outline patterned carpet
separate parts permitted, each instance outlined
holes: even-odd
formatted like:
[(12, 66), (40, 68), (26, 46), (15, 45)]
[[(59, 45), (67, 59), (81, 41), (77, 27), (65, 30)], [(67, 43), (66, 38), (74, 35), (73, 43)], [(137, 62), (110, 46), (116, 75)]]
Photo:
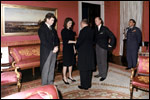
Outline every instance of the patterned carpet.
[[(55, 84), (57, 87), (60, 93), (60, 98), (67, 99), (129, 99), (129, 93), (130, 95), (129, 86), (130, 76), (131, 72), (129, 71), (124, 70), (124, 67), (110, 63), (109, 64), (109, 69), (107, 79), (102, 82), (99, 81), (99, 78), (94, 78), (93, 76), (92, 83), (92, 87), (88, 90), (82, 90), (78, 89), (78, 85), (80, 85), (79, 71), (74, 71), (73, 74), (74, 78), (78, 81), (76, 82), (70, 82), (70, 85), (65, 85), (62, 80), (61, 75), (57, 75), (55, 78)], [(23, 83), (21, 92), (22, 91), (32, 88), (34, 88), (40, 85), (41, 85), (41, 79), (40, 79), (29, 82)], [(12, 86), (10, 87), (1, 87), (1, 97), (12, 94), (17, 92), (17, 88), (16, 86)], [(134, 91), (133, 98), (136, 99), (149, 99), (149, 92), (145, 92), (140, 90), (136, 91)], [(93, 75), (96, 75), (97, 73), (98, 72), (94, 72)]]

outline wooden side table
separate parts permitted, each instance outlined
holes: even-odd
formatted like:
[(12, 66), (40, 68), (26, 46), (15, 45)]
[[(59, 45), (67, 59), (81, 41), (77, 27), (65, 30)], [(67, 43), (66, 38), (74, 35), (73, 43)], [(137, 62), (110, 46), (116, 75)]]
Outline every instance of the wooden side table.
[(138, 55), (140, 56), (144, 56), (149, 57), (149, 52), (139, 52)]
[(6, 64), (1, 64), (1, 71), (6, 71), (12, 68), (12, 67), (11, 63), (4, 63)]

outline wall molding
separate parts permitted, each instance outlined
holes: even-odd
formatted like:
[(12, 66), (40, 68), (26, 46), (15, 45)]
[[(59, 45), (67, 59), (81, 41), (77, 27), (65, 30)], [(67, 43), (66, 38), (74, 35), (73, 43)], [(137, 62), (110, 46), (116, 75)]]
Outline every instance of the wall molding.
[(40, 40), (26, 40), (28, 41), (25, 40), (23, 41), (11, 41), (9, 42), (5, 41), (1, 42), (1, 47), (15, 46), (27, 45), (34, 44), (40, 44)]

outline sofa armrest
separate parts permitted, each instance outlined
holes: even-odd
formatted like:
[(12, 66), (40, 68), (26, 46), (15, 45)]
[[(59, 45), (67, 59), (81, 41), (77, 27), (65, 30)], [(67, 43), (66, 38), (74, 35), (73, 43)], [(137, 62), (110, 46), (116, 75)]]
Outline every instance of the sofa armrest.
[(19, 67), (12, 67), (5, 69), (1, 69), (2, 72), (6, 72), (15, 71), (15, 72), (18, 77), (16, 78), (20, 78), (20, 73), (18, 71)]
[(17, 75), (17, 79), (21, 79), (19, 78), (21, 77), (19, 72), (18, 71), (19, 67), (16, 67), (15, 64), (15, 60), (12, 64), (12, 66), (6, 69), (1, 69), (2, 72), (6, 72), (15, 71), (16, 75)]

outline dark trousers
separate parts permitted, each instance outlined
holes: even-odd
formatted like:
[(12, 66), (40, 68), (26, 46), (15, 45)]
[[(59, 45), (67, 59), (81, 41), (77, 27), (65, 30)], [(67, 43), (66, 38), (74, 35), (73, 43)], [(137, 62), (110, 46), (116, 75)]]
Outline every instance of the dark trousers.
[(127, 49), (127, 56), (128, 68), (132, 68), (136, 67), (137, 63), (138, 54), (138, 50), (134, 49), (136, 50), (128, 48)]
[(108, 51), (102, 48), (97, 44), (96, 45), (96, 51), (97, 65), (100, 77), (105, 78), (106, 78), (108, 69), (108, 64), (107, 55)]
[(90, 88), (91, 87), (92, 75), (92, 71), (80, 71), (80, 82), (82, 83), (80, 83), (83, 88)]

